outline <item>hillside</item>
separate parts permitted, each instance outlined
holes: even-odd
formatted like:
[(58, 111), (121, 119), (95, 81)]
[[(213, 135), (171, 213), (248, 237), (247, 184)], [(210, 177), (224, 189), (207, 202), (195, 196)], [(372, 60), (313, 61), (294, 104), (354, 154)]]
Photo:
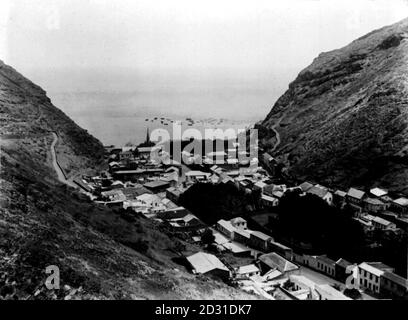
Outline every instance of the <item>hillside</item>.
[(290, 83), (288, 90), (278, 99), (264, 121), (259, 125), (261, 142), (266, 149), (289, 160), (289, 172), (300, 179), (310, 179), (326, 184), (345, 188), (352, 185), (363, 186), (381, 185), (395, 191), (408, 192), (407, 180), (408, 176), (408, 116), (408, 18), (398, 23), (376, 30), (354, 41), (345, 47), (331, 52), (322, 53)]
[[(89, 170), (97, 170), (103, 162), (103, 148), (100, 142), (78, 126), (62, 112), (54, 107), (44, 91), (8, 66), (0, 62), (1, 176), (0, 193), (0, 299), (244, 299), (250, 299), (255, 297), (205, 277), (195, 277), (174, 261), (177, 253), (186, 244), (148, 220), (127, 215), (121, 210), (114, 210), (94, 204), (84, 195), (59, 181), (52, 165), (51, 147), (54, 131), (59, 138), (56, 147), (58, 159), (65, 173), (70, 177)], [(44, 269), (50, 265), (60, 266), (61, 290), (47, 290), (43, 284), (47, 276)]]

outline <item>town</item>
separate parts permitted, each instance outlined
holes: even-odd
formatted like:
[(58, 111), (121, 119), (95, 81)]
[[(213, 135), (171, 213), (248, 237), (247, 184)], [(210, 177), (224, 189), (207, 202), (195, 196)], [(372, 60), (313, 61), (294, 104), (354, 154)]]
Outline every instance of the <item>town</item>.
[(281, 200), (288, 192), (296, 192), (300, 197), (313, 195), (325, 201), (331, 207), (342, 208), (346, 207), (353, 209), (353, 220), (359, 223), (366, 234), (374, 233), (404, 234), (408, 221), (408, 198), (401, 196), (395, 197), (380, 186), (366, 190), (351, 187), (347, 190), (337, 190), (307, 181), (295, 185), (277, 184), (276, 179), (278, 163), (277, 159), (265, 152), (250, 161), (239, 161), (238, 156), (231, 157), (234, 151), (238, 154), (238, 145), (234, 144), (235, 150), (217, 151), (206, 154), (201, 164), (195, 163), (196, 155), (183, 151), (183, 157), (188, 158), (189, 165), (180, 163), (170, 158), (160, 162), (151, 157), (154, 146), (147, 131), (146, 141), (140, 145), (123, 147), (105, 146), (106, 156), (109, 168), (96, 176), (83, 176), (73, 180), (78, 188), (96, 203), (107, 206), (120, 208), (158, 224), (165, 225), (190, 244), (192, 249), (182, 255), (185, 267), (194, 274), (212, 277), (231, 285), (270, 300), (334, 300), (406, 298), (408, 294), (407, 279), (397, 274), (395, 268), (378, 261), (348, 261), (342, 257), (332, 258), (325, 254), (317, 255), (299, 251), (288, 244), (276, 241), (273, 232), (264, 228), (250, 228), (249, 225), (260, 225), (256, 216), (245, 216), (225, 217), (210, 225), (180, 203), (180, 199), (187, 190), (196, 184), (228, 185), (246, 194), (253, 195), (257, 204), (267, 216), (277, 208)]

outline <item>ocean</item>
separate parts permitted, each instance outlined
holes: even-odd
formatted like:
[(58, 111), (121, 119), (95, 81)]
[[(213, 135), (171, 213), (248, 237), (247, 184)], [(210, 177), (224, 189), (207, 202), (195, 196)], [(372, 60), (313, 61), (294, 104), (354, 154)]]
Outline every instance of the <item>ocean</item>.
[(188, 128), (198, 128), (204, 135), (204, 129), (208, 128), (231, 129), (235, 130), (244, 129), (265, 118), (279, 94), (270, 88), (265, 81), (256, 80), (247, 80), (206, 81), (184, 79), (182, 82), (170, 79), (163, 81), (150, 81), (140, 82), (135, 86), (122, 86), (126, 89), (121, 90), (121, 83), (110, 84), (106, 90), (101, 86), (93, 90), (84, 91), (64, 86), (64, 90), (53, 88), (52, 84), (47, 92), (54, 105), (62, 110), (79, 125), (97, 138), (105, 145), (112, 145), (121, 146), (127, 143), (137, 144), (145, 140), (147, 127), (151, 131), (159, 128), (168, 130), (171, 136), (173, 124), (178, 123), (182, 126), (183, 133)]

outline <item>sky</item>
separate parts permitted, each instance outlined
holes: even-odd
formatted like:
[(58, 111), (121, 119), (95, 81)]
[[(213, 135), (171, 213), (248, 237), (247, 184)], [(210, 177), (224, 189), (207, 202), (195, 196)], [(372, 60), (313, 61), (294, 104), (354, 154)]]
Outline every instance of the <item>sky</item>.
[(33, 80), (52, 88), (60, 82), (66, 86), (71, 84), (74, 90), (80, 90), (74, 84), (89, 76), (85, 82), (93, 89), (103, 90), (105, 85), (113, 90), (121, 90), (121, 84), (114, 85), (99, 80), (109, 74), (119, 77), (123, 85), (128, 78), (148, 76), (166, 82), (171, 76), (180, 75), (188, 82), (197, 79), (211, 81), (219, 77), (229, 77), (239, 79), (261, 79), (272, 82), (280, 81), (279, 87), (285, 85), (320, 53), (344, 46), (356, 38), (375, 29), (398, 21), (408, 16), (408, 4), (407, 0), (238, 0), (82, 0), (0, 0), (0, 58)]

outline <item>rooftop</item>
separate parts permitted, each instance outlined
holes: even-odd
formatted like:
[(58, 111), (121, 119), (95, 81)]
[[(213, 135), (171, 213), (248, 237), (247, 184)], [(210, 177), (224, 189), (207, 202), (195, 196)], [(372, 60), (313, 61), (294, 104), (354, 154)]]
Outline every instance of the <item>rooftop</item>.
[(149, 194), (152, 192), (142, 186), (138, 186), (140, 187), (129, 187), (121, 189), (120, 189), (126, 197), (128, 199), (136, 199), (136, 197), (140, 196), (140, 195), (148, 193)]
[(353, 265), (353, 264), (342, 258), (340, 258), (337, 262), (336, 260), (336, 264), (344, 268), (346, 268), (351, 265)]
[(250, 232), (247, 231), (249, 230), (236, 229), (234, 232), (244, 237), (249, 239), (250, 237)]
[(284, 250), (292, 250), (292, 249), (278, 242), (271, 241), (270, 243), (274, 246), (278, 247)]
[(213, 234), (215, 238), (214, 242), (220, 245), (222, 245), (226, 243), (230, 242), (230, 240), (222, 234), (221, 233), (217, 231), (213, 231)]
[(284, 194), (284, 192), (280, 191), (274, 191), (273, 190), (272, 195), (277, 198), (282, 198)]
[(259, 259), (261, 261), (265, 264), (272, 268), (276, 268), (277, 269), (281, 272), (288, 272), (290, 271), (299, 269), (299, 267), (293, 263), (287, 260), (281, 256), (273, 252), (271, 253), (265, 254), (260, 256)]
[[(138, 152), (143, 153), (151, 152), (155, 147), (138, 147), (137, 150)], [(159, 150), (158, 148), (157, 150)]]
[(223, 219), (220, 220), (216, 223), (221, 226), (230, 232), (234, 232), (236, 229), (231, 223), (230, 221), (227, 221)]
[(385, 264), (381, 262), (367, 262), (367, 264), (368, 264), (384, 271), (394, 272), (394, 268), (392, 268), (392, 267)]
[(389, 221), (380, 217), (376, 216), (373, 220), (375, 222), (381, 224), (385, 226), (388, 226), (393, 223)]
[(157, 213), (157, 217), (164, 220), (179, 219), (184, 217), (190, 214), (190, 211), (189, 211), (183, 207), (179, 207), (174, 209), (161, 212), (159, 212)]
[(152, 168), (150, 169), (144, 169), (126, 170), (119, 170), (114, 172), (115, 175), (119, 175), (124, 174), (122, 175), (131, 174), (139, 174), (151, 172), (163, 172), (163, 169), (159, 168)]
[(252, 231), (251, 233), (251, 237), (253, 236), (263, 240), (266, 241), (270, 239), (272, 239), (272, 237), (263, 233), (259, 231)]
[(328, 192), (328, 190), (326, 188), (318, 186), (314, 186), (308, 190), (307, 193), (316, 195), (317, 196), (321, 198), (325, 197)]
[(168, 186), (169, 184), (170, 183), (165, 181), (159, 180), (154, 180), (156, 181), (149, 182), (143, 185), (145, 187), (151, 189), (159, 188)]
[(259, 181), (254, 184), (254, 185), (260, 188), (263, 188), (267, 186), (268, 184), (262, 181)]
[(384, 204), (381, 200), (374, 198), (368, 198), (364, 200), (364, 202), (374, 205), (384, 205)]
[(324, 255), (319, 255), (321, 256), (317, 256), (316, 259), (317, 260), (324, 263), (333, 265), (337, 262)]
[(241, 253), (250, 251), (250, 249), (236, 242), (232, 242), (230, 241), (222, 244), (222, 246), (234, 253)]
[(340, 196), (340, 197), (344, 197), (348, 194), (347, 193), (341, 190), (336, 190), (334, 194)]
[(383, 277), (399, 285), (408, 289), (408, 281), (407, 279), (400, 276), (394, 273), (390, 272), (384, 272)]
[(303, 192), (306, 192), (313, 187), (313, 184), (312, 184), (308, 182), (303, 182), (303, 183), (299, 185), (299, 186)]
[(382, 263), (377, 262), (379, 263), (373, 262), (375, 263), (368, 263), (364, 262), (360, 264), (357, 266), (361, 269), (366, 271), (379, 277), (380, 276), (384, 274), (384, 271), (382, 267)]
[(240, 266), (237, 271), (238, 274), (243, 274), (250, 273), (259, 272), (259, 270), (257, 266), (253, 264), (249, 264), (251, 265)]
[(377, 187), (375, 188), (370, 189), (370, 193), (375, 196), (377, 197), (381, 197), (387, 195), (388, 193), (388, 191)]
[(144, 202), (150, 204), (156, 202), (160, 202), (161, 200), (162, 199), (158, 196), (154, 194), (149, 193), (145, 193), (141, 195), (136, 197), (136, 200)]
[(262, 200), (269, 201), (273, 202), (277, 200), (276, 198), (269, 196), (265, 194), (262, 194), (261, 197)]
[(122, 153), (123, 152), (134, 151), (136, 148), (136, 146), (125, 146), (121, 148)]
[(364, 197), (365, 193), (365, 192), (354, 188), (350, 188), (347, 194), (351, 197), (354, 198), (361, 200)]
[(198, 252), (186, 258), (195, 270), (196, 272), (201, 274), (206, 273), (215, 269), (221, 269), (219, 270), (229, 271), (229, 269), (215, 256), (214, 255), (202, 252)]
[(408, 206), (408, 199), (403, 197), (402, 197), (400, 198), (399, 198), (393, 201), (394, 203), (399, 205), (402, 206)]
[(211, 174), (210, 173), (194, 170), (190, 171), (185, 173), (186, 176), (204, 176), (209, 177)]

